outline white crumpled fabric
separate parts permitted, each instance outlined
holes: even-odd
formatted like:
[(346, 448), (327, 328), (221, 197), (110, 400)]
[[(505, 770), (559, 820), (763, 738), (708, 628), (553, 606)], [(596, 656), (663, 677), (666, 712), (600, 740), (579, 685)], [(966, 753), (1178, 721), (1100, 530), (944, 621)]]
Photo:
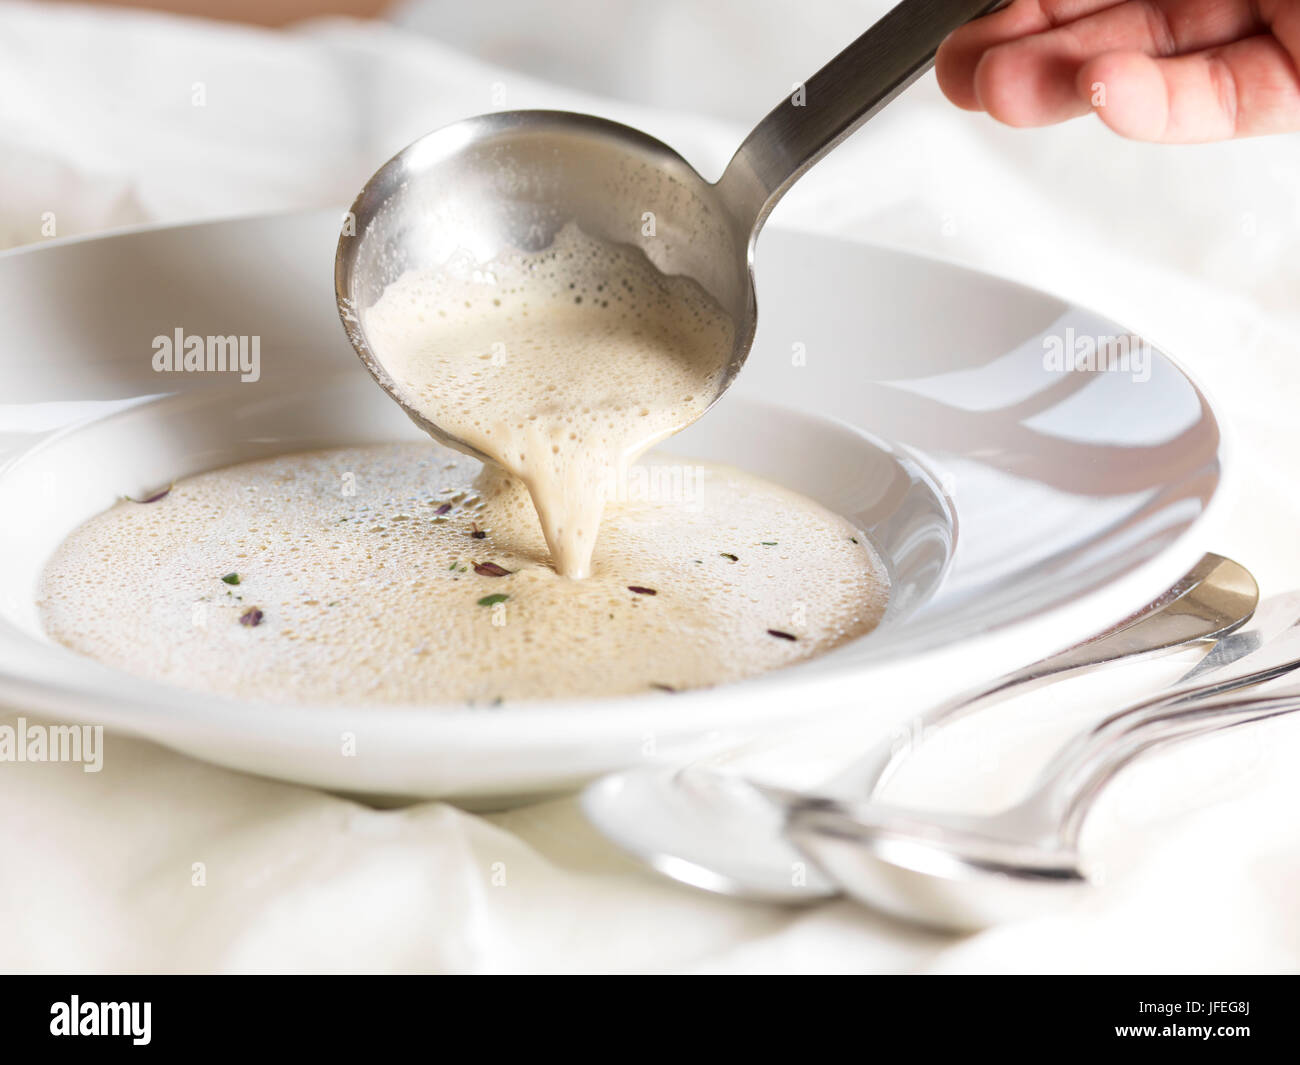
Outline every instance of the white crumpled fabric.
[[(1300, 716), (1226, 733), (1153, 757), (1121, 778), (1096, 811), (1087, 846), (1108, 870), (1108, 884), (1068, 911), (958, 938), (903, 927), (842, 902), (793, 911), (715, 899), (652, 878), (596, 837), (570, 797), (485, 817), (433, 802), (380, 811), (328, 794), (214, 768), (141, 741), (110, 735), (101, 774), (70, 765), (0, 763), (0, 967), (7, 970), (742, 971), (1240, 971), (1300, 969)], [(706, 174), (717, 174), (748, 125), (884, 9), (883, 0), (825, 0), (497, 3), (484, 8), (428, 0), (404, 5), (388, 24), (325, 19), (280, 32), (65, 5), (0, 3), (0, 245), (64, 236), (126, 225), (345, 203), (380, 161), (423, 132), (466, 115), (508, 106), (591, 110), (642, 127), (676, 146)], [(1249, 564), (1268, 592), (1299, 587), (1300, 417), (1300, 138), (1291, 136), (1212, 146), (1162, 148), (1122, 142), (1089, 119), (1046, 130), (1013, 131), (949, 107), (927, 77), (805, 179), (779, 208), (773, 222), (919, 250), (1025, 281), (1101, 310), (1174, 352), (1198, 376), (1235, 426), (1244, 491), (1219, 550)], [(903, 786), (916, 799), (990, 804), (1011, 773), (970, 772), (957, 742), (919, 763)], [(985, 725), (1018, 738), (1075, 706), (1148, 682), (1167, 662), (1035, 697)]]

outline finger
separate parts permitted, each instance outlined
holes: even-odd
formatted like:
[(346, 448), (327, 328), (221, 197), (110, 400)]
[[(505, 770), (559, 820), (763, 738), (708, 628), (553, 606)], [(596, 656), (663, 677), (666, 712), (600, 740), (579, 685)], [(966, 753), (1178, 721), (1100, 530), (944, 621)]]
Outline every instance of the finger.
[(1156, 58), (1131, 52), (1103, 55), (1085, 64), (1078, 74), (1079, 93), (1091, 95), (1098, 115), (1113, 131), (1132, 139), (1170, 143), (1193, 143), (1300, 130), (1300, 80), (1293, 60), (1273, 36), (1262, 35), (1199, 53), (1171, 58)]
[(973, 21), (958, 29), (943, 42), (936, 55), (936, 73), (941, 89), (953, 104), (968, 110), (982, 110), (974, 89), (974, 73), (980, 58), (992, 47), (1051, 29), (1056, 26), (1112, 5), (1117, 0), (1014, 0), (1007, 7)]
[(1130, 0), (1053, 29), (990, 48), (978, 62), (974, 76), (975, 94), (982, 108), (999, 121), (1015, 126), (1047, 125), (1089, 112), (1089, 103), (1078, 93), (1078, 73), (1083, 64), (1098, 55), (1113, 52), (1139, 52), (1159, 58), (1221, 45), (1261, 31), (1253, 6), (1245, 0)]

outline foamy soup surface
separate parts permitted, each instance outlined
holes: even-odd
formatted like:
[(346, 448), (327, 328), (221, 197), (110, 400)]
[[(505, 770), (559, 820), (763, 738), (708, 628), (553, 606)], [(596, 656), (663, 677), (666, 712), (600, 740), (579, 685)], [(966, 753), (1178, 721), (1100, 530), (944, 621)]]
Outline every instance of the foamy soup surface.
[(889, 591), (883, 567), (864, 538), (848, 522), (808, 499), (729, 467), (668, 460), (634, 468), (629, 497), (611, 500), (586, 580), (557, 575), (530, 498), (518, 481), (433, 443), (331, 449), (228, 467), (185, 479), (154, 503), (121, 502), (76, 530), (59, 549), (45, 572), (40, 607), (50, 636), (94, 658), (143, 677), (229, 696), (287, 702), (471, 703), (481, 707), (530, 698), (674, 692), (722, 683), (814, 657), (875, 627)]

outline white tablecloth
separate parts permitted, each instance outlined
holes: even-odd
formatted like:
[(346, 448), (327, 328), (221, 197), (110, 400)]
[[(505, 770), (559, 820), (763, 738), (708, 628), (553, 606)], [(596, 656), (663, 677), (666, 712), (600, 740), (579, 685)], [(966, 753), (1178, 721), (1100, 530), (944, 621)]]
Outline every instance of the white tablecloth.
[[(74, 765), (0, 763), (0, 968), (8, 970), (271, 970), (1074, 971), (1295, 970), (1300, 967), (1300, 773), (1300, 717), (1221, 735), (1156, 757), (1124, 776), (1095, 813), (1088, 848), (1109, 870), (1107, 886), (1070, 911), (963, 938), (905, 929), (841, 901), (796, 912), (706, 897), (643, 874), (588, 829), (570, 798), (484, 817), (432, 802), (384, 812), (315, 791), (216, 769), (141, 741), (110, 735), (101, 774)], [(746, 126), (885, 7), (881, 1), (794, 0), (637, 3), (456, 4), (430, 0), (405, 6), (393, 24), (324, 20), (277, 33), (149, 15), (36, 4), (0, 4), (0, 245), (41, 240), (51, 211), (59, 237), (144, 221), (174, 221), (348, 201), (374, 166), (414, 137), (456, 118), (496, 108), (551, 106), (593, 111), (640, 126), (674, 144), (706, 174), (718, 173)], [(1236, 428), (1245, 490), (1220, 549), (1249, 564), (1269, 592), (1300, 586), (1300, 491), (1295, 474), (1300, 435), (1300, 137), (1166, 149), (1121, 142), (1090, 119), (1045, 131), (1013, 131), (949, 107), (927, 78), (811, 174), (780, 206), (775, 221), (928, 252), (1032, 283), (1102, 310), (1178, 354), (1216, 398)], [(933, 800), (967, 779), (966, 801), (988, 804), (995, 774), (971, 775), (938, 754), (903, 784)], [(1119, 680), (1100, 678), (1067, 698), (1077, 704), (1118, 691)]]

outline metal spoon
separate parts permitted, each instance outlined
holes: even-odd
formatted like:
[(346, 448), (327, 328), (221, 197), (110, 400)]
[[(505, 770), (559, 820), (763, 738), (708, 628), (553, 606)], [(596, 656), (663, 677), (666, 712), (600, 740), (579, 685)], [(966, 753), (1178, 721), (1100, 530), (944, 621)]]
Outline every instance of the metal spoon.
[(1058, 752), (1026, 797), (997, 815), (976, 816), (909, 811), (874, 800), (851, 802), (759, 786), (771, 800), (786, 808), (785, 835), (851, 895), (874, 908), (916, 922), (947, 929), (973, 930), (1057, 908), (1094, 879), (1077, 848), (1082, 826), (1097, 797), (1124, 767), (1151, 748), (1234, 726), (1300, 710), (1300, 685), (1292, 674), (1300, 662), (1300, 597), (1294, 594), (1272, 602), (1294, 618), (1293, 627), (1225, 672), (1229, 675), (1250, 662), (1261, 678), (1282, 677), (1244, 692), (1226, 688), (1228, 677), (1181, 698), (1149, 700), (1107, 717), (1075, 737)]
[(487, 263), (504, 249), (542, 250), (565, 224), (574, 223), (589, 236), (641, 248), (661, 272), (692, 277), (730, 314), (736, 327), (733, 352), (716, 395), (726, 390), (747, 357), (755, 334), (757, 313), (752, 267), (757, 234), (777, 201), (804, 172), (929, 68), (941, 40), (963, 23), (1003, 5), (1004, 0), (904, 0), (779, 105), (748, 135), (716, 184), (708, 182), (671, 148), (635, 129), (587, 115), (548, 111), (503, 112), (466, 119), (419, 139), (381, 167), (358, 195), (342, 229), (335, 260), (336, 302), (346, 331), (366, 368), (417, 424), (440, 441), (482, 459), (486, 456), (428, 421), (402, 399), (367, 338), (362, 314), (406, 269), (438, 266), (456, 253)]
[[(741, 776), (704, 765), (681, 767), (652, 766), (613, 774), (593, 783), (581, 798), (586, 816), (613, 842), (671, 878), (714, 892), (771, 902), (808, 902), (837, 894), (840, 888), (783, 837), (784, 811)], [(932, 709), (909, 731), (906, 745), (887, 740), (824, 787), (824, 793), (866, 798), (885, 772), (939, 725), (1060, 676), (1086, 673), (1116, 661), (1169, 652), (1218, 638), (1207, 657), (1183, 680), (1209, 681), (1214, 670), (1227, 670), (1284, 623), (1266, 618), (1239, 637), (1228, 636), (1250, 619), (1258, 601), (1258, 586), (1244, 566), (1210, 553), (1165, 594), (1101, 634)]]

